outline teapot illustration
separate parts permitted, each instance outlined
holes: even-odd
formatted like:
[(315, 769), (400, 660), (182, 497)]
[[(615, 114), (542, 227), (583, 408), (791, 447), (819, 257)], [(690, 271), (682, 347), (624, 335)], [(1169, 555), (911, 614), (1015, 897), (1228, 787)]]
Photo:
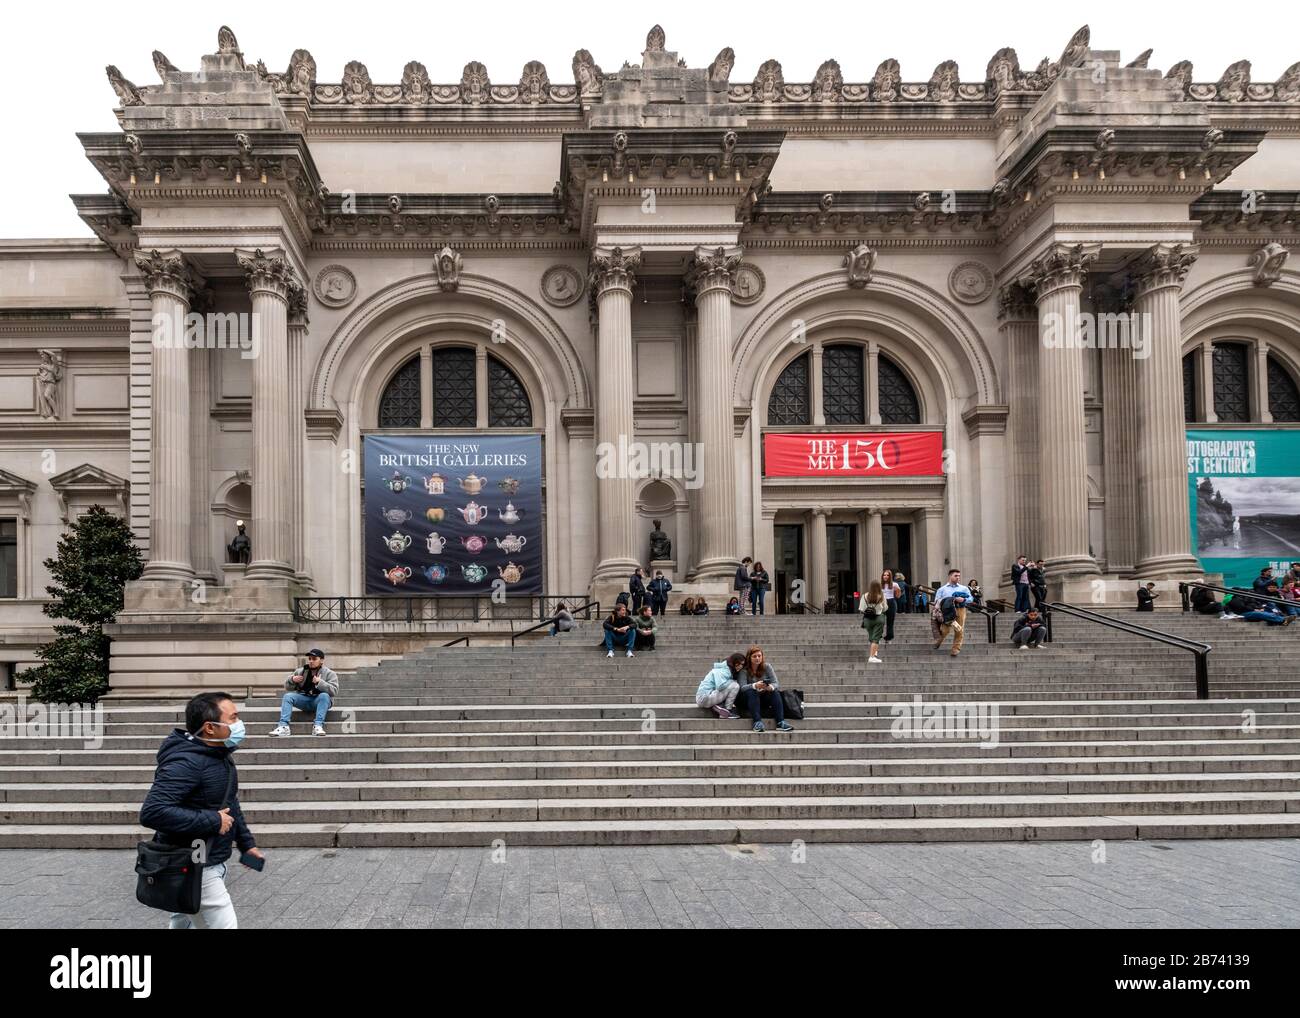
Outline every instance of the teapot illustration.
[(467, 566), (462, 564), (461, 568), (464, 579), (471, 583), (480, 583), (488, 575), (486, 569), (481, 565), (477, 563), (473, 563)]
[(385, 480), (386, 485), (393, 493), (399, 493), (407, 489), (411, 483), (411, 479), (398, 471), (394, 471), (392, 477)]
[(520, 485), (520, 480), (512, 477), (507, 477), (498, 482), (498, 487), (508, 495), (512, 496), (518, 492)]
[(426, 511), (425, 515), (427, 520), (434, 523), (442, 522), (445, 517), (445, 510), (442, 508), (431, 508)]
[(399, 566), (395, 565), (388, 570), (384, 571), (383, 575), (395, 586), (402, 585), (410, 578), (412, 571), (409, 566)]
[(467, 524), (472, 526), (477, 524), (487, 518), (489, 511), (486, 506), (480, 506), (475, 501), (471, 501), (464, 507), (458, 509)]
[(508, 502), (505, 511), (498, 510), (498, 516), (504, 522), (511, 524), (519, 522), (521, 518), (512, 503)]
[(521, 552), (527, 540), (526, 537), (509, 534), (504, 538), (499, 538), (495, 540), (496, 547), (510, 554)]
[(425, 567), (422, 571), (424, 575), (431, 584), (441, 584), (447, 577), (447, 571), (445, 567), (439, 564), (434, 564)]
[(498, 571), (501, 577), (508, 583), (516, 583), (522, 578), (525, 568), (509, 561), (504, 568), (498, 566)]
[(443, 550), (446, 544), (446, 539), (442, 537), (436, 532), (431, 532), (426, 539), (426, 543), (429, 554), (440, 554)]
[(487, 545), (487, 539), (478, 535), (474, 535), (467, 538), (461, 537), (462, 545), (472, 554), (479, 554)]
[(409, 521), (412, 515), (409, 510), (397, 509), (392, 509), (386, 507), (382, 509), (381, 514), (386, 522), (394, 526), (399, 526)]
[(464, 478), (459, 479), (459, 483), (462, 489), (467, 493), (473, 495), (479, 494), (482, 490), (487, 481), (487, 477), (480, 477), (472, 473)]
[(382, 539), (391, 553), (396, 555), (402, 553), (410, 547), (413, 539), (410, 534), (404, 534), (396, 531), (391, 535)]
[(436, 472), (425, 479), (425, 483), (428, 495), (440, 495), (445, 493), (445, 478)]

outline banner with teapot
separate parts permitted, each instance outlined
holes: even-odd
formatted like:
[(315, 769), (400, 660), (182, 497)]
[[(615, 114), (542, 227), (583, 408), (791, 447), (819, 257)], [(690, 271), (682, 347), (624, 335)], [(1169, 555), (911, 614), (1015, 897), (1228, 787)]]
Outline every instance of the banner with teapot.
[(365, 489), (364, 531), (366, 594), (421, 595), (489, 596), (495, 591), (528, 595), (542, 593), (542, 444), (540, 435), (433, 435), (403, 436), (366, 435), (363, 442)]

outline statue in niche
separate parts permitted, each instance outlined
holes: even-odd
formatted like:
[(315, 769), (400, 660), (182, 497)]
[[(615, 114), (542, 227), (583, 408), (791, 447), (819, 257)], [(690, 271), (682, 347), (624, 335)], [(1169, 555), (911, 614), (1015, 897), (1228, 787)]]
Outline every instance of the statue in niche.
[(237, 528), (237, 534), (227, 546), (230, 563), (247, 565), (251, 560), (251, 541), (246, 532), (244, 520), (238, 520), (236, 524)]
[(63, 376), (62, 362), (57, 351), (51, 350), (40, 350), (41, 361), (36, 374), (37, 398), (37, 409), (43, 419), (58, 419), (58, 388)]
[(670, 538), (662, 529), (661, 520), (653, 520), (654, 528), (650, 536), (650, 560), (655, 561), (671, 560), (672, 545)]

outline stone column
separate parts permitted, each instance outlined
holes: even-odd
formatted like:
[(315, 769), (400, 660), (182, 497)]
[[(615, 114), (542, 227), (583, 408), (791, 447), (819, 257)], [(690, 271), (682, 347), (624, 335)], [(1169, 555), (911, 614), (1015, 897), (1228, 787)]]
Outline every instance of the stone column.
[(422, 344), (419, 351), (420, 361), (420, 390), (421, 394), (420, 427), (426, 431), (433, 428), (432, 372), (432, 347), (426, 344)]
[(865, 563), (865, 574), (859, 583), (863, 591), (869, 589), (871, 582), (880, 578), (885, 567), (883, 556), (883, 512), (879, 509), (870, 509), (864, 516), (864, 540), (866, 548)]
[(736, 465), (733, 408), (731, 396), (731, 303), (733, 274), (741, 259), (740, 248), (697, 248), (687, 279), (695, 294), (697, 324), (695, 373), (699, 383), (696, 438), (703, 446), (703, 483), (699, 490), (700, 502), (699, 537), (695, 571), (696, 580), (724, 580), (733, 577), (738, 566), (737, 535)]
[(487, 348), (481, 343), (475, 348), (476, 427), (482, 429), (489, 427), (489, 400)]
[(631, 305), (635, 271), (640, 265), (640, 250), (616, 248), (599, 248), (593, 253), (590, 292), (598, 310), (596, 417), (595, 427), (598, 506), (598, 561), (593, 580), (612, 580), (621, 584), (648, 553), (648, 544), (639, 557), (635, 512), (635, 482), (627, 472), (626, 450), (634, 435), (634, 401)]
[[(298, 581), (306, 586), (313, 585), (307, 566), (306, 546), (306, 499), (300, 496), (306, 490), (304, 462), (306, 440), (304, 359), (307, 330), (309, 322), (306, 288), (295, 287), (290, 290), (288, 305), (287, 353), (288, 367), (288, 395), (291, 443), (289, 471), (292, 494), (290, 524), (290, 561)], [(430, 387), (425, 383), (422, 390)]]
[(1107, 573), (1130, 573), (1137, 559), (1137, 486), (1135, 461), (1138, 438), (1138, 417), (1144, 410), (1138, 403), (1135, 359), (1131, 349), (1102, 349), (1105, 506), (1105, 544)]
[(1268, 371), (1268, 361), (1269, 347), (1267, 342), (1260, 340), (1254, 344), (1255, 357), (1254, 361), (1253, 384), (1254, 405), (1256, 409), (1255, 417), (1263, 424), (1272, 424), (1273, 420), (1269, 404)]
[(196, 578), (214, 586), (219, 584), (218, 568), (213, 558), (210, 498), (210, 464), (212, 440), (209, 431), (209, 409), (211, 401), (210, 362), (211, 352), (205, 349), (191, 350), (189, 362), (190, 415), (191, 539), (191, 559)]
[(193, 283), (183, 258), (177, 251), (136, 252), (134, 261), (143, 272), (150, 292), (153, 349), (151, 354), (150, 555), (141, 579), (155, 581), (188, 581), (194, 578), (191, 555), (191, 503), (190, 374), (191, 352), (184, 343), (185, 327)]
[(245, 578), (262, 582), (294, 579), (291, 563), (291, 501), (304, 495), (291, 476), (290, 446), (292, 438), (288, 384), (288, 304), (290, 291), (299, 285), (291, 268), (281, 252), (237, 251), (238, 262), (245, 271), (252, 300), (252, 402), (253, 476), (251, 541), (253, 554)]
[[(912, 584), (931, 585), (932, 581), (937, 581), (939, 586), (946, 582), (947, 568), (946, 528), (943, 508), (922, 508), (917, 513), (919, 522), (924, 534), (924, 573), (920, 578), (913, 577)], [(970, 578), (969, 574), (963, 573), (966, 578)]]
[(824, 376), (823, 372), (824, 352), (820, 340), (812, 341), (809, 359), (809, 392), (812, 414), (812, 426), (822, 426), (826, 424), (824, 401)]
[(1080, 297), (1088, 265), (1096, 256), (1100, 245), (1056, 244), (1031, 264), (1028, 279), (1034, 289), (1038, 312), (1039, 346), (1038, 355), (1039, 439), (1040, 455), (1035, 465), (1040, 481), (1041, 554), (1046, 559), (1049, 582), (1098, 573), (1097, 566), (1089, 551), (1087, 456), (1084, 407), (1085, 361), (1079, 334)]
[(1181, 330), (1179, 295), (1182, 283), (1196, 255), (1195, 246), (1159, 243), (1145, 252), (1133, 266), (1137, 285), (1135, 308), (1139, 316), (1139, 327), (1146, 327), (1144, 355), (1136, 360), (1138, 418), (1136, 463), (1138, 532), (1137, 576), (1200, 573), (1199, 563), (1190, 550), (1190, 516), (1186, 462), (1185, 429), (1182, 413)]
[(809, 552), (809, 575), (806, 586), (808, 602), (820, 611), (828, 595), (828, 549), (827, 520), (828, 510), (822, 507), (816, 507), (811, 510)]
[(1213, 343), (1207, 339), (1200, 346), (1201, 367), (1199, 382), (1202, 410), (1201, 419), (1206, 423), (1217, 423), (1217, 415), (1215, 408), (1213, 381), (1214, 374), (1213, 359)]
[(1008, 353), (1008, 373), (1010, 452), (1012, 555), (1036, 556), (1041, 539), (1039, 516), (1039, 491), (1041, 468), (1038, 458), (1039, 431), (1038, 356), (1037, 312), (1031, 295), (1024, 286), (1012, 283), (1003, 286), (999, 294), (999, 329), (1003, 334)]

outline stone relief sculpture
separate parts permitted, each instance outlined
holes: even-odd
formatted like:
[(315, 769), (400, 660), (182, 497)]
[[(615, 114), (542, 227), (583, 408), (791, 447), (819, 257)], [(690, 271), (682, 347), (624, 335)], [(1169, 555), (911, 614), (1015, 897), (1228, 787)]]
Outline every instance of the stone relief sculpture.
[(990, 60), (986, 70), (986, 81), (993, 85), (992, 94), (1013, 90), (1019, 86), (1022, 75), (1015, 48), (1005, 47), (996, 52)]
[(1138, 57), (1125, 66), (1128, 68), (1145, 69), (1148, 67), (1150, 57), (1154, 51), (1150, 48), (1148, 48), (1141, 53)]
[(645, 47), (646, 52), (665, 52), (666, 39), (664, 30), (660, 25), (656, 24), (652, 28), (647, 35)]
[(843, 264), (848, 270), (848, 283), (851, 288), (860, 289), (865, 288), (870, 281), (877, 256), (876, 252), (864, 243), (860, 243), (849, 250), (844, 259)]
[(734, 66), (735, 58), (734, 51), (729, 47), (724, 47), (709, 66), (708, 71), (709, 81), (716, 83), (725, 83), (729, 81), (730, 74)]
[(949, 60), (941, 63), (936, 67), (929, 81), (927, 94), (926, 98), (930, 101), (951, 102), (957, 98), (960, 81), (958, 67), (955, 61)]
[(574, 54), (572, 66), (575, 84), (580, 96), (598, 95), (602, 89), (603, 72), (595, 62), (590, 52), (585, 49), (580, 49)]
[(461, 98), (463, 102), (475, 104), (488, 101), (491, 87), (486, 67), (481, 62), (472, 61), (464, 66), (461, 82)]
[(1190, 61), (1180, 61), (1172, 66), (1165, 75), (1165, 79), (1185, 94), (1192, 80), (1193, 66)]
[(115, 65), (108, 65), (106, 69), (107, 77), (123, 107), (142, 105), (144, 101), (141, 94), (141, 90), (130, 81), (124, 77)]
[(753, 100), (761, 102), (771, 102), (778, 101), (783, 97), (784, 81), (781, 64), (774, 59), (769, 59), (760, 66), (753, 84)]
[(1233, 102), (1240, 102), (1247, 98), (1250, 81), (1250, 60), (1241, 60), (1230, 65), (1224, 72), (1217, 85), (1217, 96), (1220, 101)]
[(650, 535), (650, 561), (662, 561), (671, 560), (672, 543), (669, 537), (662, 529), (661, 520), (653, 520), (653, 529)]
[(884, 61), (880, 64), (876, 71), (871, 84), (871, 95), (874, 100), (882, 102), (891, 102), (897, 100), (899, 93), (898, 88), (901, 81), (901, 73), (898, 61), (892, 58)]
[(366, 66), (358, 61), (352, 61), (347, 64), (344, 70), (342, 84), (344, 101), (353, 104), (358, 104), (368, 102), (373, 94), (373, 85)]
[(226, 26), (221, 26), (218, 33), (218, 53), (226, 55), (240, 55), (240, 52), (237, 40), (232, 30)]
[(1257, 286), (1267, 287), (1280, 279), (1283, 268), (1289, 256), (1289, 249), (1277, 242), (1269, 242), (1252, 254), (1249, 264), (1253, 270), (1253, 283)]
[(444, 246), (438, 253), (435, 264), (438, 280), (439, 289), (445, 292), (457, 290), (462, 264), (462, 255), (449, 246)]
[(63, 377), (63, 365), (60, 353), (55, 350), (46, 349), (39, 351), (40, 361), (36, 374), (37, 410), (42, 418), (52, 420), (58, 418), (58, 401), (59, 385)]
[(838, 101), (843, 85), (843, 78), (839, 64), (836, 60), (830, 59), (821, 64), (817, 71), (811, 86), (813, 101)]
[(520, 96), (520, 101), (533, 104), (547, 101), (550, 84), (545, 66), (539, 61), (530, 61), (524, 66), (519, 84)]
[(1273, 95), (1274, 100), (1282, 102), (1294, 102), (1300, 99), (1300, 61), (1288, 67), (1275, 84)]
[(429, 103), (431, 95), (431, 83), (427, 70), (423, 64), (417, 61), (411, 61), (405, 65), (401, 84), (402, 90), (402, 98), (404, 102), (418, 105)]
[(316, 75), (316, 63), (310, 52), (305, 49), (298, 49), (293, 52), (285, 77), (288, 92), (309, 96), (313, 94)]
[(178, 70), (162, 52), (158, 50), (154, 50), (152, 54), (153, 65), (160, 78), (165, 82), (168, 72), (178, 72)]

